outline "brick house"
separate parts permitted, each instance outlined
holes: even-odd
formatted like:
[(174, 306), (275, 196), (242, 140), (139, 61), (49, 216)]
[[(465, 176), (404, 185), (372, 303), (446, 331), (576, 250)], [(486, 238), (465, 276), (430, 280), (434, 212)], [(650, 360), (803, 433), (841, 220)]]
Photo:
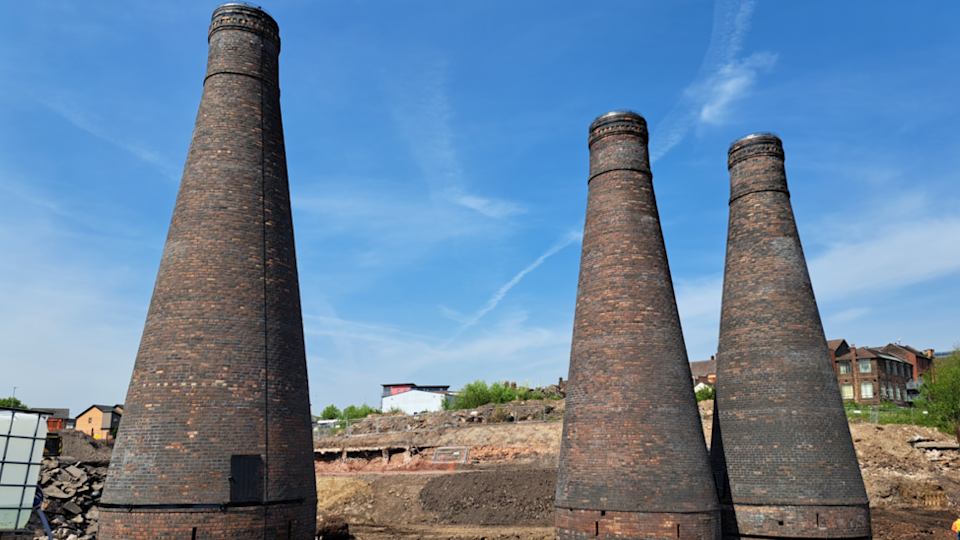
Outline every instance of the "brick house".
[(886, 353), (883, 349), (864, 347), (858, 348), (852, 344), (848, 345), (845, 340), (828, 340), (828, 347), (840, 387), (843, 400), (865, 405), (879, 406), (883, 402), (889, 402), (899, 406), (908, 406), (911, 399), (907, 389), (908, 385), (914, 381), (913, 364), (897, 356)]
[(705, 382), (711, 386), (716, 384), (716, 372), (717, 362), (715, 356), (711, 356), (711, 360), (692, 362), (690, 362), (691, 373), (694, 380), (694, 384)]
[(67, 429), (74, 428), (74, 422), (70, 417), (69, 408), (34, 408), (31, 410), (43, 413), (48, 414), (47, 425), (47, 431), (54, 431), (67, 428)]
[(89, 434), (95, 438), (102, 439), (107, 439), (112, 438), (112, 430), (119, 426), (123, 410), (123, 405), (119, 404), (114, 406), (100, 405), (93, 405), (78, 415), (75, 421), (75, 429)]
[(914, 382), (918, 382), (925, 372), (929, 370), (932, 364), (934, 351), (931, 349), (922, 352), (910, 346), (891, 343), (881, 349), (886, 354), (895, 356), (911, 364), (912, 368), (912, 378)]

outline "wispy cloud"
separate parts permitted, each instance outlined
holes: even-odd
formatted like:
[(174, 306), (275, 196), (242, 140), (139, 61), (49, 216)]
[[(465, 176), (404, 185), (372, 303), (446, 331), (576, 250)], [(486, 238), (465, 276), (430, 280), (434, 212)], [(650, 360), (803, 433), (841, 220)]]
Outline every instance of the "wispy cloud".
[(180, 174), (178, 167), (158, 152), (139, 141), (128, 139), (116, 133), (111, 133), (109, 129), (105, 127), (103, 119), (86, 111), (76, 103), (61, 97), (56, 99), (41, 101), (48, 108), (75, 126), (134, 155), (138, 158), (160, 170), (163, 174), (178, 181)]
[(677, 144), (697, 125), (724, 123), (729, 116), (733, 102), (746, 96), (754, 85), (760, 72), (770, 69), (776, 63), (776, 55), (765, 52), (755, 53), (745, 58), (739, 57), (746, 36), (749, 30), (751, 18), (756, 4), (755, 0), (716, 0), (714, 21), (710, 44), (700, 69), (692, 84), (687, 87), (678, 103), (655, 129), (656, 137), (651, 137), (651, 160), (656, 161)]
[(456, 146), (457, 139), (453, 133), (454, 115), (447, 93), (447, 67), (443, 61), (435, 61), (401, 76), (391, 78), (396, 82), (393, 88), (396, 101), (393, 115), (399, 127), (419, 165), (433, 196), (449, 203), (467, 208), (489, 218), (500, 219), (525, 212), (524, 208), (516, 203), (480, 196), (470, 192)]
[[(481, 376), (488, 380), (500, 380), (518, 376), (517, 365), (523, 365), (522, 376), (536, 382), (564, 375), (569, 356), (571, 333), (568, 327), (547, 328), (529, 325), (524, 315), (510, 314), (500, 320), (495, 331), (482, 333), (447, 347), (435, 338), (409, 333), (387, 325), (379, 326), (346, 320), (333, 316), (320, 317), (305, 315), (304, 324), (308, 347), (313, 403), (316, 410), (331, 402), (343, 405), (359, 401), (376, 402), (379, 396), (372, 391), (376, 382), (397, 382), (413, 380), (459, 385)], [(380, 381), (371, 381), (371, 375), (378, 377)], [(361, 389), (370, 389), (369, 394), (363, 394)]]
[(699, 120), (704, 123), (715, 124), (725, 123), (730, 111), (730, 106), (733, 101), (744, 96), (755, 83), (758, 72), (772, 67), (776, 61), (776, 56), (769, 53), (756, 53), (746, 58), (734, 61), (721, 67), (718, 72), (700, 87), (691, 87), (688, 91), (693, 94), (693, 101), (702, 102), (699, 113)]
[[(456, 340), (463, 332), (475, 324), (488, 313), (496, 308), (505, 295), (527, 275), (541, 265), (546, 259), (555, 254), (565, 247), (581, 239), (583, 233), (572, 232), (567, 234), (556, 244), (544, 253), (531, 264), (522, 270), (496, 292), (486, 303), (483, 307), (471, 316), (463, 320), (462, 324), (452, 337), (444, 343), (444, 347)], [(448, 309), (444, 310), (448, 313), (452, 311)]]
[(496, 219), (502, 219), (514, 215), (526, 212), (520, 205), (504, 201), (497, 201), (469, 195), (464, 195), (457, 198), (453, 201), (463, 206), (477, 211), (486, 216)]
[[(829, 243), (829, 248), (819, 253), (809, 264), (812, 281), (818, 298), (829, 301), (851, 297), (859, 294), (885, 290), (894, 290), (954, 273), (960, 271), (960, 218), (948, 215), (897, 215), (893, 209), (889, 213), (879, 209), (872, 218), (865, 213), (860, 215), (864, 222), (848, 227), (843, 226), (843, 220), (833, 216), (838, 224)], [(872, 232), (865, 234), (857, 228), (870, 227)]]
[[(873, 318), (886, 308), (875, 299), (878, 292), (891, 293), (917, 284), (960, 273), (960, 219), (945, 212), (930, 212), (932, 205), (924, 196), (899, 197), (896, 204), (863, 204), (875, 211), (859, 213), (856, 220), (849, 220), (847, 215), (832, 214), (825, 217), (822, 225), (800, 232), (804, 238), (811, 281), (825, 322), (839, 325)], [(676, 280), (677, 301), (689, 355), (692, 360), (706, 358), (715, 351), (718, 334), (722, 296), (722, 276), (708, 276), (694, 280)], [(947, 208), (953, 206), (948, 203), (941, 206)]]
[(870, 312), (869, 308), (858, 307), (845, 310), (830, 316), (831, 322), (843, 323), (855, 320)]

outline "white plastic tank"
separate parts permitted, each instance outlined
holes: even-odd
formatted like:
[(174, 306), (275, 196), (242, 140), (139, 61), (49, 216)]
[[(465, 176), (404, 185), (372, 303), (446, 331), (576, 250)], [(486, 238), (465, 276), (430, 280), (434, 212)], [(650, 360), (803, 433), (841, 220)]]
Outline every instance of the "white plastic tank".
[(40, 471), (47, 431), (46, 414), (33, 411), (0, 408), (0, 531), (22, 530), (26, 525), (31, 514)]

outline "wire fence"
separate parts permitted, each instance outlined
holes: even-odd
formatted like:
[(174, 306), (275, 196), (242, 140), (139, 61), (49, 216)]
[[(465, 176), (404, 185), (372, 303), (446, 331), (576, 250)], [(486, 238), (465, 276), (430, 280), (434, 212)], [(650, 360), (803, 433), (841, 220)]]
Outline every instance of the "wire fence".
[[(360, 419), (336, 420), (331, 423), (315, 426), (313, 430), (314, 441), (335, 437), (351, 437), (436, 430), (443, 428), (460, 427), (483, 424), (563, 421), (563, 408), (548, 404), (531, 405), (508, 405), (486, 406), (471, 410), (440, 411), (413, 415), (375, 415)], [(852, 423), (887, 424), (905, 424), (932, 427), (936, 427), (935, 419), (926, 409), (910, 408), (846, 407), (846, 416)]]
[(846, 412), (847, 419), (853, 422), (876, 424), (880, 425), (887, 424), (905, 424), (935, 427), (934, 417), (926, 410), (914, 408), (889, 408), (861, 407), (851, 408), (847, 407)]
[(434, 430), (452, 427), (463, 427), (481, 424), (561, 421), (563, 417), (563, 409), (551, 404), (537, 404), (535, 405), (508, 405), (486, 406), (476, 409), (441, 411), (412, 415), (377, 415), (360, 419), (338, 420), (328, 424), (315, 426), (313, 432), (314, 441), (334, 437), (349, 437)]

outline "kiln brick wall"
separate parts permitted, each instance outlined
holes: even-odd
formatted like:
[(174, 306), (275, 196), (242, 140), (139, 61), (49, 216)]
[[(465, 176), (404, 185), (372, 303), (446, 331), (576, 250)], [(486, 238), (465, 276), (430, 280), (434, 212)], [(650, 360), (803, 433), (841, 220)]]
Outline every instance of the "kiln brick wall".
[[(654, 195), (647, 151), (646, 121), (635, 113), (617, 112), (599, 117), (590, 127), (590, 179), (562, 441), (556, 501), (558, 537), (575, 539), (587, 533), (594, 538), (595, 523), (601, 523), (600, 538), (630, 537), (640, 530), (658, 530), (682, 512), (712, 539), (719, 535), (718, 506), (700, 423)], [(593, 514), (606, 511), (602, 519)]]
[[(737, 539), (740, 535), (854, 538), (869, 536), (867, 499), (795, 223), (787, 189), (782, 144), (777, 136), (762, 134), (735, 141), (729, 151), (731, 199), (718, 354), (715, 426), (711, 451), (714, 468), (720, 482), (725, 537)], [(800, 512), (807, 507), (833, 507), (832, 513), (855, 516), (835, 520), (823, 531), (811, 517), (819, 512)], [(798, 518), (780, 525), (777, 516), (795, 507)]]
[[(189, 152), (126, 400), (126, 409), (104, 493), (102, 540), (128, 538), (135, 529), (152, 538), (174, 537), (171, 527), (187, 530), (198, 527), (198, 538), (282, 538), (261, 524), (257, 534), (248, 536), (250, 511), (232, 511), (211, 516), (207, 510), (176, 510), (181, 505), (221, 505), (230, 503), (230, 455), (260, 455), (263, 461), (261, 500), (270, 503), (286, 502), (302, 509), (258, 509), (261, 521), (277, 514), (297, 515), (300, 531), (293, 538), (312, 538), (315, 493), (307, 379), (294, 242), (280, 110), (278, 80), (279, 37), (276, 23), (260, 9), (230, 3), (215, 9), (210, 30), (208, 69)], [(143, 504), (167, 509), (141, 512)], [(127, 506), (141, 509), (127, 513)]]

